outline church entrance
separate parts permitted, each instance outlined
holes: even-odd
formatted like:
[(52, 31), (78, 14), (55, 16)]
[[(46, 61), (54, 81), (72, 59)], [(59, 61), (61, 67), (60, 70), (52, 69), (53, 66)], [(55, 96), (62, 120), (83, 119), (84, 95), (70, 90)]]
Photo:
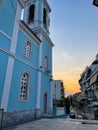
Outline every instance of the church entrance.
[(44, 114), (47, 114), (47, 93), (45, 93), (44, 96)]

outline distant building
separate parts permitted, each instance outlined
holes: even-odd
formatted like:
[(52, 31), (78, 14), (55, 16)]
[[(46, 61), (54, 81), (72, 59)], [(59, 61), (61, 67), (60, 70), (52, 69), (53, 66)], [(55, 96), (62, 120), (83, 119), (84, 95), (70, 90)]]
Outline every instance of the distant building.
[(80, 77), (79, 83), (81, 87), (81, 101), (83, 104), (87, 104), (85, 105), (89, 107), (88, 108), (89, 112), (94, 112), (95, 116), (94, 114), (95, 118), (98, 118), (98, 53), (96, 56), (96, 59), (94, 60), (90, 66), (86, 67), (86, 68), (82, 74), (81, 75), (81, 79)]
[(51, 93), (51, 87), (52, 65), (52, 48), (54, 44), (52, 42), (49, 36), (49, 25), (50, 19), (49, 15), (51, 11), (51, 9), (47, 1), (48, 0), (3, 0), (0, 4), (0, 108), (3, 108), (5, 112), (4, 115), (4, 125), (8, 126), (8, 125), (16, 123), (18, 123), (36, 118), (42, 117), (44, 113), (47, 114), (51, 114), (52, 110)]
[(70, 103), (73, 107), (75, 107), (79, 108), (79, 104), (81, 99), (81, 92), (79, 92), (74, 94), (70, 96), (69, 95)]
[(53, 103), (55, 106), (55, 102), (59, 104), (64, 98), (65, 94), (64, 96), (64, 88), (63, 81), (61, 80), (53, 80), (52, 83), (52, 97)]

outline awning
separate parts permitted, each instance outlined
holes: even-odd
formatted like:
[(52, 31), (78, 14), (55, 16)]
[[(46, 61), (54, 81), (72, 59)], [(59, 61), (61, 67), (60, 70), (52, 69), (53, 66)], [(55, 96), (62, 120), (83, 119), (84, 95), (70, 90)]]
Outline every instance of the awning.
[(94, 84), (97, 80), (98, 72), (92, 76), (90, 80), (90, 85)]

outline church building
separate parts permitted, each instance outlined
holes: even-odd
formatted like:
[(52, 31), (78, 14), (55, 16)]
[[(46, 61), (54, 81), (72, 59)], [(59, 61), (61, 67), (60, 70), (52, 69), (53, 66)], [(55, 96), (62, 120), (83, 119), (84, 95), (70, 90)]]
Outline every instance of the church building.
[(51, 9), (47, 0), (0, 0), (0, 109), (4, 109), (3, 120), (3, 126), (7, 126), (19, 123), (19, 122), (23, 122), (33, 120), (33, 119), (42, 117), (45, 114), (50, 115), (52, 112), (52, 101), (51, 90), (52, 68), (52, 48), (54, 45), (49, 36), (50, 32), (49, 33), (50, 18), (49, 13), (50, 15)]

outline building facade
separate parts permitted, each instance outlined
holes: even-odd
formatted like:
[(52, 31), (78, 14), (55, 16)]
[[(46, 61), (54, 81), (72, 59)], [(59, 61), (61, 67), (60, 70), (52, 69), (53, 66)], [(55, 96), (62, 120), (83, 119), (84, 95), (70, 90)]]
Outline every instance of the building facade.
[(44, 113), (47, 114), (51, 114), (52, 105), (51, 96), (51, 88), (52, 66), (52, 48), (54, 45), (51, 40), (49, 36), (49, 29), (50, 19), (49, 14), (51, 11), (51, 9), (47, 1), (48, 0), (2, 0), (0, 3), (0, 68), (1, 66), (0, 73), (1, 73), (0, 78), (0, 108), (4, 109), (4, 126), (6, 126), (23, 121), (31, 120), (35, 118), (42, 117)]
[(82, 74), (81, 73), (81, 77), (79, 81), (79, 82), (81, 89), (81, 104), (83, 107), (83, 103), (85, 107), (86, 105), (86, 111), (88, 107), (88, 112), (93, 114), (93, 117), (97, 119), (98, 117), (98, 55), (97, 53), (96, 58), (92, 63), (90, 66), (86, 67), (86, 68)]
[(54, 106), (56, 102), (56, 106), (58, 104), (59, 106), (61, 102), (62, 104), (62, 100), (63, 101), (65, 96), (64, 93), (64, 88), (63, 81), (61, 80), (53, 80), (52, 83), (52, 98), (53, 104)]

